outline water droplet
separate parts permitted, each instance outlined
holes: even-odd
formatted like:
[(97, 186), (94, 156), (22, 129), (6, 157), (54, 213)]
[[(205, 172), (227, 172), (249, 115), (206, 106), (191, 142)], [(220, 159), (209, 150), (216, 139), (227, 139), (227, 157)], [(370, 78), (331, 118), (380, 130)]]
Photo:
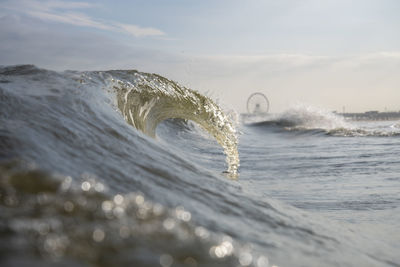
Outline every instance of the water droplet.
[(67, 176), (63, 181), (61, 185), (61, 189), (62, 191), (66, 191), (70, 188), (72, 181), (72, 177), (68, 176)]
[(264, 256), (260, 256), (257, 261), (257, 267), (267, 267), (269, 266), (269, 262), (268, 258)]
[(72, 202), (68, 201), (67, 200), (64, 204), (64, 210), (68, 212), (72, 212), (74, 209), (74, 204)]
[(190, 221), (191, 217), (191, 213), (187, 211), (184, 210), (183, 207), (177, 207), (176, 210), (176, 214), (177, 218), (181, 220), (186, 222)]
[(114, 199), (113, 199), (116, 205), (121, 205), (123, 203), (124, 199), (124, 197), (122, 195), (118, 194), (114, 196)]
[(205, 239), (209, 237), (209, 232), (204, 228), (200, 226), (198, 227), (196, 227), (195, 232), (196, 236), (201, 237), (199, 238)]
[(117, 206), (119, 207), (115, 207), (113, 210), (113, 215), (118, 218), (122, 217), (125, 213), (125, 210), (121, 207)]
[(82, 183), (81, 187), (83, 191), (89, 191), (91, 187), (90, 183), (87, 181), (86, 181)]
[(107, 201), (103, 201), (102, 206), (103, 211), (106, 212), (110, 212), (113, 208), (114, 205), (113, 204), (111, 201), (105, 200)]
[(98, 228), (96, 228), (93, 232), (93, 236), (92, 234), (94, 241), (99, 242), (103, 241), (104, 237), (105, 239), (105, 235), (104, 231)]
[(142, 205), (144, 202), (144, 197), (142, 195), (138, 195), (137, 197), (136, 195), (135, 201), (137, 205)]
[(250, 253), (246, 252), (242, 252), (239, 256), (239, 261), (242, 266), (249, 266), (252, 262), (252, 255)]
[(227, 252), (225, 247), (221, 246), (217, 246), (216, 248), (215, 246), (214, 253), (218, 258), (222, 258), (226, 256)]
[(164, 220), (163, 225), (165, 229), (169, 231), (173, 229), (175, 225), (175, 221), (173, 219), (169, 218), (168, 218)]
[(226, 251), (226, 255), (230, 255), (233, 251), (233, 247), (232, 243), (228, 241), (225, 241), (219, 246), (224, 247), (225, 251)]
[(105, 186), (101, 183), (96, 183), (94, 187), (95, 191), (99, 192), (103, 192), (105, 190)]
[(160, 256), (160, 262), (161, 266), (166, 267), (168, 267), (172, 265), (173, 261), (173, 259), (171, 255), (167, 254), (164, 254)]

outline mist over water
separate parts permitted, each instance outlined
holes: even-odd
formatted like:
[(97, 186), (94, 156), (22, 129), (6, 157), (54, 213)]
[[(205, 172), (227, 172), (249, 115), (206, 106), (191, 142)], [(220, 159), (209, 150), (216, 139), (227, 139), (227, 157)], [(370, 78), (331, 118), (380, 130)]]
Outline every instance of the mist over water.
[(97, 72), (55, 72), (26, 65), (0, 67), (0, 266), (304, 266), (399, 266), (400, 188), (400, 129), (398, 121), (355, 122), (346, 120), (335, 114), (308, 106), (297, 106), (279, 114), (249, 118), (236, 124), (209, 98), (158, 75), (129, 70)]

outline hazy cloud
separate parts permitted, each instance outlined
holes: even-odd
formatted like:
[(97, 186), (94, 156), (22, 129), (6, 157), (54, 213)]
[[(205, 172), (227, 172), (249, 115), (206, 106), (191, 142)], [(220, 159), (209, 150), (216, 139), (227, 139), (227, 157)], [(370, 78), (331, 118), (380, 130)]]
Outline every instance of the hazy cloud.
[(114, 23), (115, 28), (123, 31), (138, 37), (143, 36), (161, 36), (166, 34), (157, 29), (153, 28), (143, 28), (135, 25), (129, 24), (116, 23), (115, 25)]
[(115, 39), (91, 32), (72, 31), (64, 31), (55, 26), (51, 27), (40, 20), (36, 18), (16, 15), (0, 16), (0, 34), (1, 38), (0, 47), (0, 65), (29, 64), (34, 64), (40, 67), (56, 70), (74, 69), (77, 70), (106, 70), (119, 68), (128, 69), (136, 68), (145, 71), (152, 71), (151, 65), (157, 65), (159, 61), (168, 62), (172, 62), (173, 58), (167, 54), (139, 47), (134, 48)]
[(383, 110), (399, 110), (398, 99), (400, 99), (400, 59), (398, 51), (388, 51), (340, 56), (324, 56), (298, 53), (286, 54), (266, 54), (233, 56), (197, 56), (187, 60), (169, 76), (181, 82), (185, 82), (191, 87), (204, 91), (208, 90), (214, 92), (214, 96), (218, 97), (239, 111), (244, 111), (246, 98), (251, 92), (260, 91), (266, 94), (270, 98), (273, 112), (281, 111), (295, 103), (304, 103), (318, 106), (334, 110), (341, 110), (344, 105), (348, 111), (363, 111), (372, 109)]
[(85, 2), (48, 1), (44, 2), (19, 0), (21, 1), (17, 1), (7, 2), (1, 5), (0, 7), (19, 13), (22, 13), (46, 21), (50, 21), (78, 26), (88, 27), (117, 32), (120, 32), (138, 37), (155, 36), (162, 36), (166, 34), (159, 29), (147, 27), (142, 27), (132, 24), (125, 24), (113, 21), (104, 21), (93, 18), (81, 12), (74, 12), (72, 10), (90, 8), (95, 7), (95, 5)]

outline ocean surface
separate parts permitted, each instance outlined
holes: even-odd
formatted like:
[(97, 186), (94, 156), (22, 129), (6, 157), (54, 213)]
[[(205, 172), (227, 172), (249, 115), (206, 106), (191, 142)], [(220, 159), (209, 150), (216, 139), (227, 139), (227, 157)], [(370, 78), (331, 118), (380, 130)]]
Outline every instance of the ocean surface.
[(221, 108), (210, 98), (158, 75), (125, 70), (79, 72), (75, 71), (56, 72), (29, 65), (0, 67), (0, 266), (257, 266), (400, 266), (400, 121), (359, 122), (346, 120), (338, 115), (313, 107), (298, 105), (282, 113), (259, 117), (244, 117)]

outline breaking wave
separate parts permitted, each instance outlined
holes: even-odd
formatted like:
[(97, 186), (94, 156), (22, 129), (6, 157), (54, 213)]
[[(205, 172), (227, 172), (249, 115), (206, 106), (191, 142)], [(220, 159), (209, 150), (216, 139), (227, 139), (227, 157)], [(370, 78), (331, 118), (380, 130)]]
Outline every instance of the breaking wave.
[(177, 83), (155, 74), (148, 74), (135, 71), (108, 71), (112, 76), (110, 84), (117, 94), (117, 104), (127, 122), (146, 134), (155, 138), (155, 132), (158, 124), (167, 119), (176, 118), (193, 121), (199, 125), (215, 138), (222, 147), (227, 157), (228, 173), (236, 176), (239, 164), (239, 157), (237, 147), (238, 142), (235, 129), (232, 122), (224, 113), (218, 105), (214, 103), (211, 99), (195, 91), (182, 86)]
[[(164, 120), (172, 118), (178, 118), (195, 122), (208, 132), (222, 147), (225, 153), (229, 176), (233, 178), (237, 177), (237, 172), (239, 165), (239, 156), (237, 148), (238, 142), (235, 128), (230, 118), (226, 116), (220, 107), (209, 98), (195, 91), (182, 86), (159, 75), (139, 72), (135, 70), (120, 70), (100, 72), (69, 72), (62, 74), (40, 69), (30, 65), (22, 65), (20, 66), (3, 68), (0, 74), (7, 75), (39, 75), (46, 79), (57, 79), (66, 78), (69, 83), (79, 82), (81, 87), (88, 88), (92, 87), (96, 88), (100, 87), (109, 94), (127, 122), (148, 136), (155, 137), (157, 125)], [(5, 79), (2, 83), (8, 83)]]
[(322, 134), (330, 136), (357, 137), (378, 136), (386, 137), (393, 136), (400, 136), (398, 124), (393, 124), (387, 125), (378, 129), (370, 129), (357, 124), (356, 122), (348, 120), (341, 115), (325, 110), (310, 106), (298, 105), (279, 114), (270, 115), (266, 117), (262, 117), (252, 118), (252, 122), (244, 121), (245, 125), (256, 127), (278, 127), (284, 131), (293, 132), (307, 132), (313, 134)]

